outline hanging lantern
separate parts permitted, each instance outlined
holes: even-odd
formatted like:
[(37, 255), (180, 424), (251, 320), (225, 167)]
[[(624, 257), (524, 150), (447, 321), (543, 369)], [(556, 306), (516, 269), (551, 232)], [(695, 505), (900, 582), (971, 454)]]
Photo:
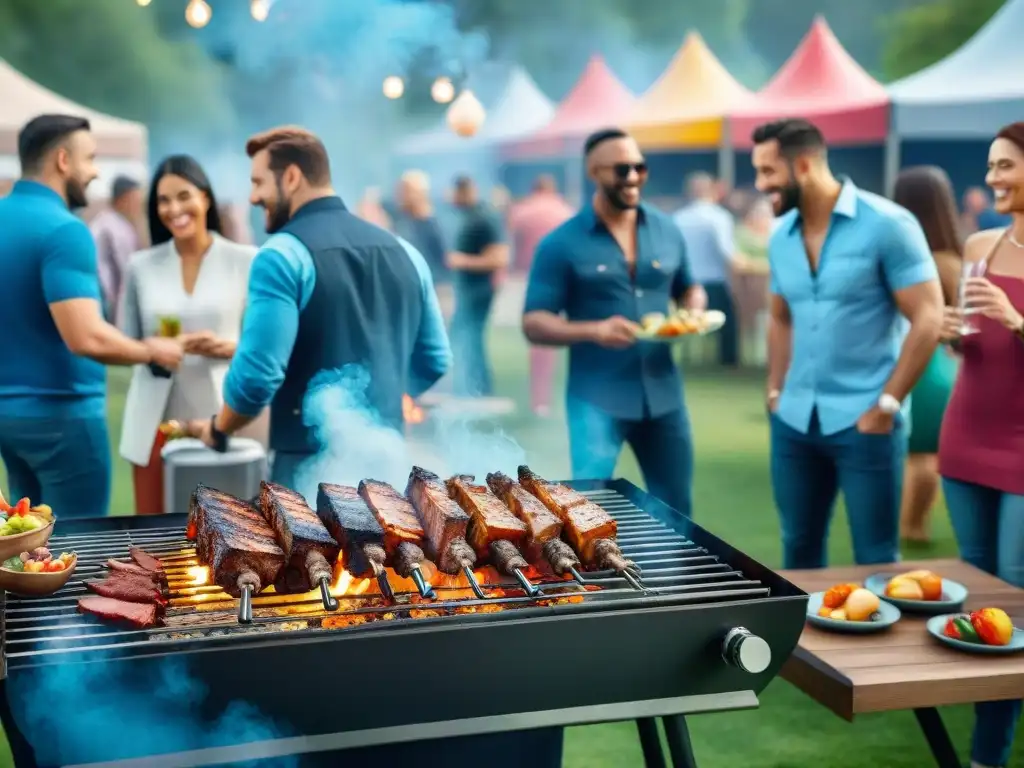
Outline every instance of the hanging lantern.
[(446, 118), (448, 126), (458, 135), (465, 138), (471, 137), (477, 133), (485, 121), (486, 113), (481, 103), (470, 90), (464, 90), (452, 103), (447, 112)]
[(401, 77), (392, 75), (385, 78), (383, 82), (382, 89), (385, 97), (392, 100), (401, 98), (403, 96), (405, 87), (404, 82)]
[(206, 26), (212, 18), (212, 10), (208, 3), (203, 0), (190, 0), (185, 11), (185, 18), (187, 23), (194, 28), (201, 28)]
[(268, 18), (270, 7), (268, 0), (251, 0), (250, 7), (250, 12), (253, 19), (258, 22), (263, 22)]
[(455, 95), (455, 89), (451, 80), (447, 77), (441, 76), (436, 79), (432, 85), (431, 90), (431, 95), (434, 101), (440, 104), (446, 104), (452, 101)]

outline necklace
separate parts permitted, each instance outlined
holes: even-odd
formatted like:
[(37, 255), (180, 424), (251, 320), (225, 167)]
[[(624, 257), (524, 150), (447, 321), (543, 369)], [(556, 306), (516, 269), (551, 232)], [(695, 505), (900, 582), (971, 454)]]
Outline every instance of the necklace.
[(1017, 240), (1013, 233), (1009, 231), (1007, 238), (1010, 243), (1018, 248), (1024, 249), (1024, 244)]

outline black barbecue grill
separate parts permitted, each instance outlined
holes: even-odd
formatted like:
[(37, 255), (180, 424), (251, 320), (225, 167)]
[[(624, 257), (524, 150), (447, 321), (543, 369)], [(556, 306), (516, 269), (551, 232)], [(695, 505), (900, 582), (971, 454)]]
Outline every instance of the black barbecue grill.
[[(536, 600), (521, 595), (514, 582), (483, 587), (505, 587), (510, 595), (486, 600), (447, 600), (441, 588), (436, 602), (383, 604), (379, 595), (343, 599), (340, 613), (326, 613), (317, 593), (280, 615), (270, 594), (255, 597), (252, 625), (238, 624), (234, 604), (226, 597), (211, 610), (170, 605), (164, 627), (134, 631), (76, 612), (76, 599), (87, 593), (78, 578), (98, 577), (107, 558), (126, 558), (129, 546), (138, 546), (183, 568), (189, 564), (184, 515), (61, 521), (50, 549), (78, 551), (78, 572), (67, 586), (52, 597), (26, 598), (0, 594), (0, 633), (3, 639), (3, 721), (19, 766), (58, 766), (152, 758), (145, 765), (174, 766), (229, 764), (307, 754), (310, 762), (340, 750), (398, 742), (636, 719), (647, 766), (664, 766), (653, 717), (662, 717), (674, 766), (694, 766), (684, 715), (757, 707), (757, 697), (793, 650), (803, 627), (807, 597), (801, 590), (624, 480), (569, 482), (618, 519), (618, 544), (642, 570), (636, 584), (613, 572), (584, 573), (587, 588), (571, 581), (545, 586)], [(90, 670), (139, 681), (156, 680), (169, 658), (208, 688), (202, 714), (214, 720), (240, 700), (256, 708), (286, 736), (254, 742), (211, 745), (201, 734), (184, 732), (144, 748), (145, 738), (132, 738), (130, 750), (114, 733), (88, 747), (65, 743), (28, 712), (28, 703), (53, 665), (91, 664)], [(375, 620), (341, 628), (323, 628), (350, 612)], [(67, 691), (68, 695), (88, 705), (88, 692)], [(481, 684), (490, 669), (500, 684)], [(459, 674), (473, 681), (466, 692)]]

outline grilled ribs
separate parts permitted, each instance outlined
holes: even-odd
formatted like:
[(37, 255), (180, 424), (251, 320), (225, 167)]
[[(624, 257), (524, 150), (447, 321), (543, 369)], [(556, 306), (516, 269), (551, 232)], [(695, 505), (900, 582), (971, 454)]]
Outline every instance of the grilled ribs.
[(481, 560), (487, 559), (491, 554), (489, 547), (493, 542), (502, 541), (510, 542), (514, 549), (527, 538), (527, 526), (506, 507), (486, 486), (475, 484), (473, 476), (456, 476), (447, 480), (446, 484), (449, 494), (470, 517), (467, 536), (467, 540)]
[(619, 571), (634, 565), (623, 557), (614, 539), (617, 532), (617, 522), (605, 510), (579, 493), (562, 484), (547, 481), (524, 465), (518, 468), (519, 481), (523, 487), (545, 504), (563, 522), (563, 536), (585, 563), (601, 568), (609, 567)]
[(239, 597), (244, 586), (251, 586), (254, 594), (274, 583), (285, 563), (285, 554), (276, 541), (274, 530), (257, 510), (241, 499), (200, 485), (192, 496), (189, 516), (196, 524), (196, 551), (202, 561), (212, 568), (214, 582), (232, 597)]
[(396, 572), (404, 578), (410, 578), (414, 569), (425, 559), (423, 548), (425, 534), (424, 529), (410, 501), (391, 486), (384, 482), (373, 480), (362, 480), (358, 487), (358, 492), (369, 508), (384, 531), (384, 543), (386, 552)]
[(509, 510), (527, 526), (527, 536), (522, 548), (529, 561), (535, 561), (544, 554), (544, 546), (550, 541), (559, 539), (563, 526), (561, 520), (534, 496), (529, 493), (518, 483), (510, 477), (500, 472), (487, 474), (487, 485), (495, 496), (502, 500)]
[(148, 628), (156, 625), (160, 613), (159, 606), (155, 604), (134, 603), (100, 596), (87, 596), (78, 600), (77, 608), (79, 612), (95, 615), (108, 620), (123, 621), (141, 629)]
[(346, 570), (354, 576), (364, 578), (377, 574), (387, 561), (384, 530), (365, 500), (360, 495), (356, 488), (321, 482), (318, 487), (317, 515), (343, 550)]
[(448, 490), (439, 476), (420, 467), (414, 466), (410, 474), (406, 492), (423, 525), (428, 554), (440, 570), (451, 574), (458, 573), (464, 568), (471, 568), (476, 562), (475, 554), (465, 539), (470, 516), (449, 496)]
[(101, 581), (85, 580), (85, 586), (91, 591), (101, 596), (132, 603), (157, 603), (163, 601), (163, 593), (150, 577), (121, 571), (114, 571)]
[(338, 557), (339, 547), (317, 515), (310, 508), (302, 495), (281, 485), (264, 481), (260, 485), (259, 509), (276, 534), (277, 542), (285, 553), (286, 564), (273, 584), (277, 593), (306, 592), (315, 588), (325, 577), (329, 582), (333, 576), (333, 564)]

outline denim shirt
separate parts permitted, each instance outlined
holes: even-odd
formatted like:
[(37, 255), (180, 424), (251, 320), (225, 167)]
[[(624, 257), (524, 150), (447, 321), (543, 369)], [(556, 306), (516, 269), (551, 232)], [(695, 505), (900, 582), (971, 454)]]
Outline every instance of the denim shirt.
[(816, 408), (822, 434), (827, 435), (852, 427), (863, 413), (875, 405), (893, 371), (909, 326), (897, 308), (894, 293), (920, 283), (938, 279), (937, 269), (920, 224), (911, 213), (887, 199), (858, 189), (852, 182), (846, 180), (833, 212), (829, 230), (823, 245), (816, 275), (810, 271), (798, 210), (781, 216), (769, 243), (772, 293), (786, 300), (792, 317), (792, 357), (777, 408), (777, 416), (790, 427), (806, 433)]
[[(631, 275), (623, 251), (589, 204), (541, 241), (530, 270), (524, 313), (541, 310), (564, 315), (571, 321), (599, 321), (618, 314), (638, 323), (644, 314), (669, 311), (670, 302), (680, 298), (692, 283), (684, 240), (671, 218), (645, 204), (638, 210), (636, 273)], [(626, 350), (613, 350), (591, 343), (575, 344), (570, 349), (568, 395), (587, 401), (615, 418), (635, 420), (660, 416), (682, 407), (681, 380), (667, 345), (641, 341)]]

